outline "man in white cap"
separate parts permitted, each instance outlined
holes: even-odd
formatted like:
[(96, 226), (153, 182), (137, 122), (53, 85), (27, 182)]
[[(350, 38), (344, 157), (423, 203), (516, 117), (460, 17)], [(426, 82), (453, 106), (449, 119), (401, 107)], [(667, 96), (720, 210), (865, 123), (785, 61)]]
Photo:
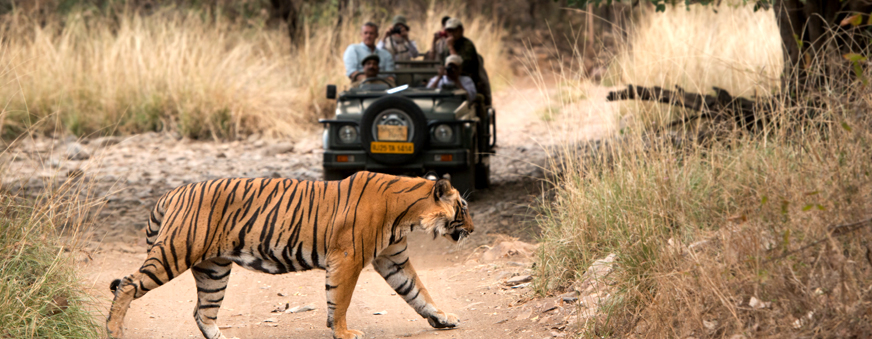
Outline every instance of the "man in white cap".
[(474, 82), (469, 76), (460, 75), (460, 71), (464, 60), (459, 55), (449, 55), (446, 59), (444, 67), (440, 68), (439, 75), (432, 77), (427, 86), (429, 88), (441, 88), (453, 86), (459, 89), (464, 89), (467, 93), (469, 101), (474, 101), (477, 93)]
[(382, 76), (386, 78), (393, 78), (391, 71), (395, 70), (395, 65), (391, 53), (385, 50), (376, 47), (376, 41), (378, 37), (378, 25), (368, 22), (363, 25), (361, 33), (362, 43), (349, 45), (344, 54), (343, 59), (346, 70), (346, 74), (352, 82), (363, 80), (366, 76), (363, 71), (362, 60), (368, 56), (374, 54), (378, 56), (380, 61), (379, 66), (380, 71), (387, 73)]

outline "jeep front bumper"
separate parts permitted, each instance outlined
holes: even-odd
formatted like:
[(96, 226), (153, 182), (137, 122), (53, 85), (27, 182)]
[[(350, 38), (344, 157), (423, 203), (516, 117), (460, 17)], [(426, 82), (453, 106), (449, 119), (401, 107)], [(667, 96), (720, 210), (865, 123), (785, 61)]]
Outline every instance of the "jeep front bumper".
[(381, 171), (390, 170), (412, 170), (466, 168), (474, 164), (473, 154), (467, 149), (442, 149), (440, 150), (430, 150), (424, 151), (413, 160), (409, 162), (401, 164), (383, 164), (370, 159), (363, 150), (326, 150), (323, 154), (323, 168), (333, 170), (354, 170), (352, 171), (365, 170)]

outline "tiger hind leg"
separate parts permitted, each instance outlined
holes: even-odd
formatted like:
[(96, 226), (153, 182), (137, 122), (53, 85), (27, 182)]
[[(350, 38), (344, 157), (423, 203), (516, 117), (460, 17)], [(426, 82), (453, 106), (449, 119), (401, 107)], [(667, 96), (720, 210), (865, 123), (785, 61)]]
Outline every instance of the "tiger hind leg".
[(381, 253), (372, 263), (374, 268), (385, 280), (418, 314), (427, 319), (430, 325), (435, 328), (454, 328), (460, 323), (456, 315), (444, 312), (437, 308), (428, 292), (418, 277), (409, 260), (406, 240), (387, 247)]
[(107, 331), (110, 338), (121, 338), (123, 334), (123, 321), (132, 300), (140, 298), (148, 292), (162, 285), (172, 279), (176, 274), (166, 270), (169, 266), (162, 261), (163, 253), (163, 248), (159, 246), (153, 246), (149, 252), (149, 256), (137, 272), (120, 279), (114, 280), (110, 285), (110, 289), (114, 294), (113, 302), (110, 308), (107, 320)]
[(228, 260), (219, 258), (214, 258), (196, 265), (191, 269), (197, 285), (198, 301), (193, 314), (196, 322), (205, 338), (210, 339), (223, 339), (226, 337), (220, 333), (217, 323), (217, 316), (227, 287), (232, 266), (232, 262)]

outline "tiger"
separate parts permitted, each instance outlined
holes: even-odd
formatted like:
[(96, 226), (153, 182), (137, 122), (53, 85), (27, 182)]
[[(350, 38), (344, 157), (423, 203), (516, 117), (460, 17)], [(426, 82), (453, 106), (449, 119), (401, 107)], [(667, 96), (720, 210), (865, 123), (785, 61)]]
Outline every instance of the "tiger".
[(151, 211), (145, 230), (148, 245), (147, 258), (136, 272), (109, 284), (114, 297), (107, 319), (107, 332), (111, 338), (122, 338), (123, 320), (131, 302), (180, 275), (190, 268), (196, 281), (198, 299), (193, 316), (205, 339), (225, 338), (217, 324), (217, 315), (224, 297), (233, 263), (252, 270), (275, 274), (320, 269), (326, 270), (327, 327), (332, 329), (334, 339), (363, 338), (363, 332), (347, 328), (346, 315), (355, 286), (362, 269), (370, 264), (405, 301), (434, 328), (452, 328), (459, 325), (459, 318), (436, 307), (412, 266), (407, 253), (407, 235), (417, 228), (432, 233), (434, 239), (443, 236), (457, 242), (473, 233), (474, 227), (466, 201), (446, 178), (435, 180), (390, 175), (363, 171), (338, 181), (311, 181), (290, 179), (236, 178), (217, 179), (180, 186), (162, 196)]

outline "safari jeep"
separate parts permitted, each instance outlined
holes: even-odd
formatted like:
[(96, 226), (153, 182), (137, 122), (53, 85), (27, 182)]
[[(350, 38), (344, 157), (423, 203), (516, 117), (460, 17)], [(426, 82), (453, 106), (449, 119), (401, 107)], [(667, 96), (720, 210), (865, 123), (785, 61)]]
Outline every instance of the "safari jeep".
[(488, 188), (490, 171), (489, 159), (496, 144), (495, 113), (492, 107), (484, 105), (482, 100), (469, 101), (465, 92), (459, 89), (428, 89), (425, 82), (437, 74), (437, 63), (429, 61), (398, 62), (398, 69), (394, 72), (398, 87), (391, 88), (381, 79), (369, 79), (355, 88), (350, 88), (337, 95), (335, 85), (327, 85), (327, 99), (337, 99), (335, 118), (319, 120), (325, 127), (323, 138), (323, 171), (325, 180), (337, 180), (361, 170), (395, 174), (420, 176), (431, 171), (441, 176), (448, 174), (452, 185), (463, 194), (471, 193), (475, 188)]

